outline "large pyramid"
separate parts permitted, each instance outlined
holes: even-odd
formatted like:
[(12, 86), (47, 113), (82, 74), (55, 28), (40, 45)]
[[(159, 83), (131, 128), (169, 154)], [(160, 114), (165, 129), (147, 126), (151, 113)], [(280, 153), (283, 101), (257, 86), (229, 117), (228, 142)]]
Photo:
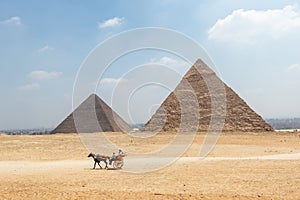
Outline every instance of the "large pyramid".
[(54, 133), (82, 133), (103, 132), (120, 132), (129, 131), (130, 129), (129, 125), (117, 114), (102, 100), (95, 94), (92, 94), (83, 102), (64, 120), (51, 132)]
[[(197, 126), (195, 127), (190, 127), (191, 130), (206, 131), (208, 130), (212, 118), (218, 118), (218, 112), (211, 112), (212, 100), (210, 91), (206, 83), (209, 81), (213, 82), (213, 86), (209, 87), (218, 90), (216, 85), (221, 84), (224, 92), (220, 91), (215, 91), (215, 96), (224, 93), (223, 98), (217, 99), (215, 105), (219, 104), (219, 108), (224, 110), (222, 125), (218, 131), (243, 131), (256, 132), (273, 131), (273, 128), (263, 120), (264, 119), (254, 111), (229, 87), (224, 83), (217, 76), (203, 61), (199, 59), (196, 62), (185, 75), (183, 79), (171, 94), (167, 98), (152, 117), (145, 125), (144, 130), (147, 131), (178, 131), (180, 126), (182, 116), (180, 104), (177, 98), (185, 98), (184, 101), (185, 107), (188, 107), (194, 103), (189, 103), (189, 97), (185, 93), (192, 90), (198, 101), (198, 108), (187, 108), (192, 111), (198, 109), (197, 123), (190, 126)], [(188, 88), (185, 82), (187, 82), (190, 88)]]

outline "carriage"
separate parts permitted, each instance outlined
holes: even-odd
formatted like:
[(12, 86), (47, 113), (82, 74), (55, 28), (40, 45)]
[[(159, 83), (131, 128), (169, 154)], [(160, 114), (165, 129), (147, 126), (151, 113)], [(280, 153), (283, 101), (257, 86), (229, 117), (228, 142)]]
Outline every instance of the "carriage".
[(114, 157), (111, 157), (103, 155), (91, 153), (87, 156), (90, 157), (92, 157), (94, 160), (94, 165), (93, 169), (95, 169), (97, 163), (99, 165), (100, 169), (102, 169), (102, 165), (101, 167), (100, 162), (102, 161), (106, 164), (105, 169), (109, 169), (108, 168), (107, 162), (108, 160), (111, 166), (112, 163), (113, 169), (121, 169), (123, 167), (124, 163), (124, 157), (127, 155), (124, 153), (120, 154)]
[(124, 163), (124, 157), (127, 155), (123, 154), (119, 154), (116, 158), (117, 159), (113, 160), (113, 167), (116, 169), (121, 169), (123, 167)]

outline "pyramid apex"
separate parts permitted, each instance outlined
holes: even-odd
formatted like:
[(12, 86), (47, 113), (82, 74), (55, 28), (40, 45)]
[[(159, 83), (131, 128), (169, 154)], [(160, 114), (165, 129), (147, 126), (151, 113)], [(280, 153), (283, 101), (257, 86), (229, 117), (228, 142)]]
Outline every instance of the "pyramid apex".
[(189, 70), (185, 75), (184, 77), (187, 78), (191, 76), (192, 75), (196, 75), (200, 73), (201, 74), (211, 75), (215, 75), (215, 72), (209, 67), (208, 66), (204, 61), (201, 61), (203, 60), (199, 58)]
[(198, 71), (204, 74), (215, 74), (215, 73), (204, 61), (199, 58), (195, 63), (193, 66), (193, 67), (197, 68)]
[(95, 98), (101, 98), (95, 93), (91, 93), (86, 100), (88, 99)]
[(202, 60), (201, 58), (198, 58), (195, 63), (196, 64), (205, 64)]
[(89, 97), (97, 96), (97, 94), (95, 93), (91, 93)]

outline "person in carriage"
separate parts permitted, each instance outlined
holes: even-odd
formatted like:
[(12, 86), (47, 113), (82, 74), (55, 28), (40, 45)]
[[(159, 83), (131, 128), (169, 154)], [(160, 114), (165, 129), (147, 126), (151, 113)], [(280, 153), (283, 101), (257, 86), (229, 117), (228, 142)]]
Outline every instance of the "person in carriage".
[(115, 159), (116, 161), (117, 155), (116, 157), (115, 152), (113, 152), (113, 154), (110, 160), (109, 159), (109, 164), (110, 166)]
[(114, 152), (110, 160), (109, 161), (110, 166), (111, 165), (113, 161), (118, 160), (118, 157), (122, 157), (121, 158), (127, 155), (125, 154), (127, 153), (123, 152), (120, 148), (119, 151), (119, 153), (117, 157), (115, 153)]
[(125, 155), (127, 154), (120, 149), (119, 150), (119, 155), (123, 156), (127, 156)]

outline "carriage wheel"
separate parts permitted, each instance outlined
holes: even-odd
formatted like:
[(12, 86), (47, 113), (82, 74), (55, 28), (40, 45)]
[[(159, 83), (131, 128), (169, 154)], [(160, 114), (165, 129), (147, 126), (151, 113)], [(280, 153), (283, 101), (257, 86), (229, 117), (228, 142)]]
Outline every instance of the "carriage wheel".
[(117, 169), (121, 169), (124, 163), (123, 161), (114, 161), (113, 166), (113, 167)]

